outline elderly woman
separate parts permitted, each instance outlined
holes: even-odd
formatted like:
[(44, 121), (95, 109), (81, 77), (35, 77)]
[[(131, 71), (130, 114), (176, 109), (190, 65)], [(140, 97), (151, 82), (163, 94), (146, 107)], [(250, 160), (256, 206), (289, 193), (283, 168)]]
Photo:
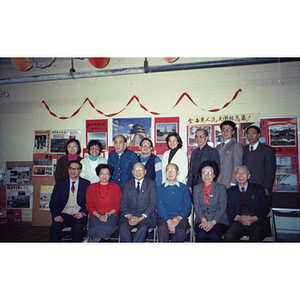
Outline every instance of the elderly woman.
[[(174, 132), (169, 134), (166, 139), (167, 145), (169, 149), (163, 154), (162, 161), (162, 170), (165, 170), (167, 165), (171, 163), (173, 163), (177, 165), (179, 169), (179, 174), (177, 178), (182, 183), (186, 184), (186, 179), (188, 172), (188, 160), (186, 152), (182, 149), (182, 140), (178, 133)], [(164, 183), (166, 180), (166, 176), (165, 172), (162, 172), (162, 182)]]
[(227, 199), (226, 187), (222, 184), (215, 182), (214, 180), (218, 175), (219, 172), (217, 162), (208, 160), (201, 163), (199, 168), (199, 172), (204, 182), (194, 186), (193, 198), (194, 200), (194, 210), (196, 215), (195, 222), (195, 232), (196, 242), (203, 241), (221, 241), (223, 236), (229, 227), (229, 221), (226, 213)]
[(96, 167), (100, 164), (106, 164), (107, 160), (100, 155), (103, 148), (101, 143), (97, 140), (91, 140), (88, 144), (87, 148), (89, 156), (81, 160), (82, 167), (82, 171), (80, 175), (80, 177), (84, 178), (88, 180), (92, 183), (95, 183), (99, 181), (99, 178), (96, 172)]
[(68, 167), (69, 161), (78, 160), (76, 161), (80, 161), (83, 159), (79, 155), (81, 152), (80, 142), (76, 139), (73, 138), (68, 140), (65, 151), (66, 155), (59, 158), (57, 162), (56, 169), (54, 176), (56, 181), (62, 178), (68, 177)]
[(99, 164), (96, 169), (96, 172), (99, 177), (99, 182), (91, 184), (88, 186), (86, 194), (86, 207), (89, 213), (89, 222), (88, 237), (93, 241), (97, 242), (103, 239), (107, 239), (115, 232), (115, 228), (118, 223), (118, 219), (119, 205), (122, 195), (120, 187), (117, 183), (109, 182), (109, 180), (115, 169), (111, 165), (105, 164)]

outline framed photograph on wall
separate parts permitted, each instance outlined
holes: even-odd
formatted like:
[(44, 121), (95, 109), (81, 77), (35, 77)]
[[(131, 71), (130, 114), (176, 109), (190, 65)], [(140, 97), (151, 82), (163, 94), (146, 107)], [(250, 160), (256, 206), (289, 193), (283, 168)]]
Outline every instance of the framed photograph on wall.
[(162, 154), (166, 151), (168, 150), (166, 139), (169, 134), (174, 132), (179, 133), (179, 117), (157, 117), (159, 118), (155, 118), (154, 122), (155, 126), (154, 131), (154, 140), (153, 142), (155, 150), (157, 155), (161, 155)]

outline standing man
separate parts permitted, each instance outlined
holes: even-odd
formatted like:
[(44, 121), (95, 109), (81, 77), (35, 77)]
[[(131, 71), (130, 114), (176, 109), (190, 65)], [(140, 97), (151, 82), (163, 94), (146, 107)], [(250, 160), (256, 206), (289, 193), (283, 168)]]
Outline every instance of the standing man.
[(199, 183), (202, 183), (203, 181), (198, 171), (199, 167), (201, 163), (207, 160), (214, 161), (216, 162), (219, 168), (219, 173), (221, 173), (220, 157), (217, 150), (207, 145), (208, 139), (208, 134), (207, 130), (202, 129), (198, 129), (195, 134), (196, 143), (198, 146), (198, 148), (194, 149), (191, 155), (190, 161), (190, 165), (188, 175), (188, 182), (187, 184), (191, 193), (192, 193), (193, 187)]
[(155, 181), (157, 187), (161, 185), (162, 183), (162, 166), (161, 159), (157, 156), (152, 153), (153, 145), (152, 141), (148, 138), (144, 138), (140, 143), (140, 145), (141, 155), (138, 157), (140, 162), (144, 164), (146, 170), (146, 174), (145, 177)]
[(167, 165), (165, 172), (167, 179), (165, 183), (159, 186), (157, 190), (157, 209), (158, 217), (157, 222), (158, 242), (169, 242), (169, 233), (173, 234), (171, 242), (182, 242), (187, 238), (186, 232), (189, 225), (187, 218), (191, 211), (191, 196), (188, 187), (183, 183), (178, 181), (177, 177), (179, 173), (178, 165), (171, 163)]
[[(134, 178), (125, 183), (122, 198), (120, 204), (121, 217), (120, 222), (120, 242), (144, 242), (149, 228), (155, 228), (157, 216), (156, 209), (156, 188), (155, 181), (145, 178), (146, 172), (144, 165), (138, 161), (133, 167), (132, 173)], [(132, 240), (131, 231), (135, 226), (137, 230)]]
[(263, 185), (265, 190), (266, 195), (271, 199), (271, 195), (273, 183), (275, 177), (276, 165), (275, 151), (272, 147), (261, 143), (259, 141), (261, 134), (260, 128), (254, 125), (252, 125), (247, 128), (246, 133), (247, 139), (250, 144), (243, 147), (243, 165), (245, 165), (249, 168), (251, 175), (249, 182)]
[(235, 175), (238, 185), (227, 189), (227, 214), (229, 219), (230, 227), (226, 232), (224, 237), (225, 241), (239, 241), (239, 239), (245, 235), (249, 236), (249, 241), (261, 241), (270, 234), (267, 216), (269, 212), (270, 208), (268, 197), (266, 195), (263, 186), (259, 184), (250, 183), (249, 180), (251, 176), (247, 167), (243, 165), (237, 167)]
[(108, 158), (108, 164), (114, 167), (115, 170), (113, 174), (110, 179), (110, 181), (119, 184), (122, 191), (124, 187), (125, 182), (133, 178), (132, 171), (133, 165), (138, 162), (138, 158), (136, 154), (132, 151), (126, 148), (126, 144), (127, 140), (123, 135), (118, 135), (113, 138), (115, 150), (110, 152)]
[(88, 180), (79, 177), (82, 169), (82, 164), (78, 161), (69, 161), (68, 170), (69, 177), (59, 179), (54, 187), (51, 197), (50, 204), (50, 211), (52, 215), (52, 220), (53, 222), (50, 229), (50, 241), (55, 242), (61, 241), (62, 231), (63, 227), (72, 227), (71, 236), (72, 234), (72, 241), (81, 241), (83, 236), (84, 228), (87, 222), (86, 197), (85, 197), (87, 188), (90, 183)]
[(223, 142), (216, 147), (219, 153), (222, 172), (218, 178), (216, 182), (223, 184), (228, 188), (237, 184), (235, 177), (235, 171), (236, 167), (242, 164), (243, 152), (243, 148), (241, 144), (233, 140), (232, 138), (235, 133), (236, 125), (233, 121), (225, 121), (220, 124), (220, 128)]

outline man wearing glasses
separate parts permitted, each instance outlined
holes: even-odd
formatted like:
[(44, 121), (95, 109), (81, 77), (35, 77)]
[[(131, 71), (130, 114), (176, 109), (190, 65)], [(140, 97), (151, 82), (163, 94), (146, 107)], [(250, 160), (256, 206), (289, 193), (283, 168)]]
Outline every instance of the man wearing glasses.
[(203, 129), (198, 129), (195, 134), (196, 144), (199, 146), (191, 152), (190, 165), (188, 175), (188, 180), (187, 184), (191, 193), (192, 193), (193, 187), (199, 183), (202, 183), (203, 181), (199, 172), (199, 167), (201, 163), (208, 160), (216, 162), (219, 168), (219, 170), (221, 173), (220, 158), (218, 151), (207, 144), (209, 138), (207, 130)]
[(69, 162), (68, 169), (68, 177), (60, 179), (56, 182), (51, 196), (50, 205), (50, 211), (52, 215), (52, 220), (53, 222), (50, 229), (50, 242), (57, 242), (61, 241), (62, 229), (66, 227), (72, 227), (71, 233), (72, 237), (72, 241), (79, 242), (82, 240), (84, 229), (87, 222), (86, 197), (85, 197), (87, 188), (91, 181), (79, 177), (82, 170), (82, 166), (80, 162), (74, 160)]
[[(120, 204), (121, 217), (120, 220), (120, 242), (144, 242), (149, 228), (155, 228), (157, 216), (156, 209), (156, 186), (154, 181), (147, 178), (145, 178), (147, 171), (142, 163), (139, 162), (134, 165), (132, 171), (134, 178), (126, 182), (124, 186), (122, 197)], [(134, 228), (138, 228), (133, 238), (131, 236), (131, 230)]]
[(153, 145), (152, 141), (148, 138), (144, 138), (140, 143), (140, 146), (141, 154), (139, 157), (139, 161), (144, 164), (146, 171), (147, 171), (145, 177), (155, 181), (157, 187), (161, 185), (162, 183), (162, 166), (161, 159), (157, 156), (152, 153)]
[(228, 188), (237, 184), (235, 176), (235, 171), (236, 167), (242, 164), (243, 152), (243, 148), (241, 144), (233, 140), (233, 135), (235, 134), (236, 124), (231, 121), (225, 121), (220, 124), (220, 128), (222, 137), (222, 143), (216, 146), (217, 151), (218, 150), (220, 157), (221, 168), (222, 172), (221, 171), (219, 178), (218, 176), (217, 182), (223, 184)]

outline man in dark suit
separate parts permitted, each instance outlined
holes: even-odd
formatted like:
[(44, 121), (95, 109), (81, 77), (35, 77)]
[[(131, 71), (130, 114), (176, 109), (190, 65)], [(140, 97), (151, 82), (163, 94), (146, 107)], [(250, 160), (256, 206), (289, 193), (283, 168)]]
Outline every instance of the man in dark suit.
[[(138, 161), (133, 167), (132, 173), (135, 178), (125, 182), (122, 198), (120, 204), (121, 217), (120, 222), (120, 242), (144, 242), (149, 228), (154, 228), (156, 225), (157, 214), (156, 209), (156, 186), (155, 181), (145, 178), (146, 172), (144, 165)], [(137, 230), (132, 240), (131, 231), (135, 226)]]
[(214, 148), (210, 147), (207, 143), (209, 138), (207, 130), (203, 129), (197, 129), (195, 136), (196, 143), (198, 146), (198, 148), (194, 149), (191, 154), (190, 163), (188, 174), (188, 180), (187, 184), (191, 193), (193, 192), (193, 187), (199, 183), (204, 183), (198, 169), (201, 163), (208, 160), (216, 162), (221, 173), (221, 169), (220, 158), (218, 151)]
[(254, 125), (252, 125), (247, 128), (246, 133), (249, 144), (243, 147), (243, 165), (246, 165), (249, 169), (251, 174), (250, 183), (255, 183), (263, 185), (265, 190), (266, 195), (271, 199), (271, 195), (273, 183), (275, 177), (276, 165), (276, 161), (274, 149), (270, 146), (260, 143), (259, 140), (261, 133), (260, 128)]
[(249, 241), (261, 241), (270, 234), (267, 216), (269, 212), (270, 208), (268, 197), (266, 195), (263, 186), (259, 184), (254, 184), (249, 182), (251, 175), (247, 167), (242, 165), (237, 167), (235, 175), (238, 185), (227, 189), (227, 210), (226, 210), (229, 220), (230, 227), (225, 234), (224, 241), (239, 241), (240, 238), (245, 235), (249, 236)]
[(81, 241), (82, 239), (84, 228), (87, 222), (86, 197), (85, 198), (87, 186), (91, 183), (89, 181), (80, 177), (79, 176), (82, 170), (82, 164), (78, 161), (70, 161), (68, 167), (68, 173), (69, 177), (59, 179), (54, 187), (51, 197), (50, 204), (50, 210), (53, 222), (50, 229), (50, 241), (57, 242), (61, 240), (62, 230), (65, 227), (72, 227), (71, 236), (72, 234), (72, 241)]
[(228, 188), (237, 184), (235, 177), (235, 171), (236, 167), (242, 164), (243, 148), (241, 144), (233, 140), (233, 135), (235, 134), (235, 130), (236, 126), (234, 122), (228, 120), (220, 123), (220, 128), (222, 136), (222, 143), (215, 148), (219, 151), (221, 167), (222, 171), (217, 180), (217, 182), (223, 184)]

